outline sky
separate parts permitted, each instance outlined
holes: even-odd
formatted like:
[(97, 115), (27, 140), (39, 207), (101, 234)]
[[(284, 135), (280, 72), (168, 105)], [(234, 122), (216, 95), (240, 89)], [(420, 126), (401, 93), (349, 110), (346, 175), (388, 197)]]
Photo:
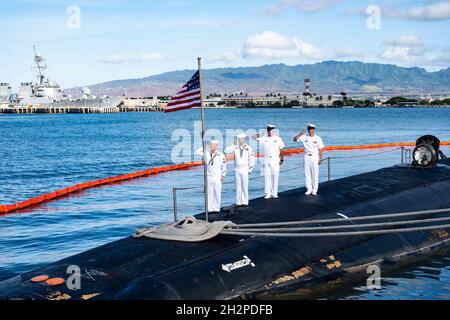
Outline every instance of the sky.
[(416, 0), (367, 1), (363, 0), (164, 0), (70, 0), (22, 0), (8, 1), (0, 0), (0, 58), (3, 62), (0, 72), (0, 82), (10, 82), (15, 90), (19, 83), (35, 80), (33, 65), (33, 44), (48, 61), (47, 76), (67, 88), (120, 79), (139, 78), (170, 71), (196, 68), (197, 57), (203, 57), (203, 68), (251, 66), (279, 63), (290, 65), (309, 64), (327, 60), (357, 61), (395, 64), (407, 67), (422, 67), (433, 72), (450, 66), (450, 1)]

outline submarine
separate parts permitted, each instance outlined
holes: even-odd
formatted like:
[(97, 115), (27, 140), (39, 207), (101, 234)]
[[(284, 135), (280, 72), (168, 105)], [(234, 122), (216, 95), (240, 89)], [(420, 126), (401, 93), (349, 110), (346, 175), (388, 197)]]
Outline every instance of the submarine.
[[(4, 281), (0, 283), (0, 299), (47, 300), (170, 300), (255, 299), (282, 294), (301, 288), (307, 288), (359, 272), (366, 272), (367, 266), (401, 263), (409, 259), (446, 250), (449, 246), (450, 218), (450, 161), (439, 148), (439, 139), (433, 136), (423, 136), (417, 140), (410, 163), (388, 167), (374, 171), (322, 183), (317, 197), (305, 196), (305, 188), (297, 188), (280, 193), (279, 198), (267, 200), (260, 198), (251, 200), (249, 206), (223, 208), (219, 214), (211, 215), (207, 224), (204, 213), (168, 225), (140, 230), (134, 235), (64, 259)], [(198, 225), (202, 229), (204, 225), (211, 234), (206, 238), (197, 238), (189, 232), (183, 237), (183, 228)], [(69, 287), (73, 275), (69, 270), (77, 270), (80, 286), (75, 289)]]

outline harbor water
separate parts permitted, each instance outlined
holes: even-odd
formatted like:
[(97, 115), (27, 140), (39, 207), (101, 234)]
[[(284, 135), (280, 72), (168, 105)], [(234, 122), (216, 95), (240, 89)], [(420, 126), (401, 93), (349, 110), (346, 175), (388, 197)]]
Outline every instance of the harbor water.
[[(197, 109), (169, 114), (154, 113), (80, 114), (50, 115), (16, 115), (0, 114), (0, 140), (2, 153), (0, 159), (0, 204), (9, 204), (79, 183), (160, 166), (173, 164), (173, 160), (191, 161), (199, 158), (189, 157), (200, 141), (192, 136), (201, 112)], [(113, 185), (88, 190), (11, 215), (0, 217), (0, 281), (55, 261), (130, 235), (138, 227), (154, 225), (173, 220), (172, 188), (191, 187), (187, 190), (178, 192), (178, 216), (193, 215), (202, 211), (202, 169), (198, 167), (190, 170), (170, 172)], [(209, 135), (215, 137), (230, 130), (262, 129), (269, 123), (275, 124), (288, 148), (300, 147), (291, 139), (309, 123), (316, 123), (318, 133), (327, 145), (356, 145), (377, 143), (414, 141), (421, 135), (432, 134), (444, 141), (450, 141), (450, 108), (392, 109), (206, 109), (206, 122)], [(448, 299), (450, 295), (450, 256), (442, 255), (382, 276), (382, 289), (368, 291), (364, 281), (332, 286), (313, 296), (320, 299)], [(400, 163), (401, 155), (397, 147), (371, 150), (339, 151), (326, 153), (336, 158), (331, 161), (331, 178), (336, 179)], [(280, 184), (281, 191), (304, 185), (302, 155), (287, 157), (282, 169)], [(223, 190), (223, 205), (232, 205), (234, 200), (233, 168), (230, 162)], [(263, 196), (263, 180), (258, 163), (250, 181), (250, 198)], [(187, 148), (183, 159), (174, 154), (174, 148), (182, 141)], [(321, 167), (321, 181), (327, 180), (327, 163)], [(443, 147), (443, 152), (450, 155), (450, 147)], [(229, 136), (222, 144), (231, 142)]]

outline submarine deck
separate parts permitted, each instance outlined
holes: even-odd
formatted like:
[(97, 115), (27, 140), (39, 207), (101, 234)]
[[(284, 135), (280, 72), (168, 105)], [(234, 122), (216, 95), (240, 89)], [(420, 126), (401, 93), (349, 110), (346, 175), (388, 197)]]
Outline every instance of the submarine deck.
[[(264, 286), (285, 273), (289, 275), (291, 266), (305, 265), (336, 249), (342, 250), (376, 237), (345, 237), (338, 239), (271, 239), (255, 237), (221, 235), (211, 240), (198, 243), (176, 242), (143, 238), (139, 239), (128, 237), (53, 263), (47, 266), (0, 283), (0, 298), (51, 299), (65, 299), (170, 298), (177, 299), (232, 298)], [(404, 166), (396, 166), (328, 182), (321, 183), (318, 197), (304, 196), (305, 188), (299, 188), (280, 193), (279, 199), (266, 200), (262, 198), (251, 200), (249, 207), (224, 210), (219, 214), (210, 216), (210, 220), (229, 220), (237, 224), (293, 221), (324, 217), (336, 217), (337, 212), (349, 212), (354, 215), (374, 214), (442, 208), (444, 203), (450, 206), (449, 192), (450, 188), (450, 159), (445, 159), (434, 168), (411, 168)], [(66, 268), (70, 265), (77, 265), (81, 268), (82, 289), (74, 291), (62, 286), (54, 287), (41, 283), (34, 283), (29, 280), (38, 275), (67, 278)], [(243, 269), (237, 278), (229, 279), (229, 273), (219, 274), (221, 266), (212, 264), (232, 262), (242, 257), (242, 252), (254, 253), (256, 264), (263, 265), (255, 278)], [(429, 192), (424, 192), (422, 200), (414, 193), (398, 199), (394, 195), (425, 187)], [(373, 249), (360, 254), (381, 255), (389, 250), (389, 243), (385, 241), (377, 253)], [(389, 208), (372, 204), (383, 199), (390, 199)], [(400, 237), (411, 245), (415, 242), (408, 240), (408, 236), (389, 235), (390, 239)], [(205, 280), (208, 276), (220, 283), (219, 287)], [(189, 266), (191, 271), (185, 273), (186, 280), (178, 275)], [(184, 291), (176, 287), (189, 285), (195, 288)], [(428, 188), (437, 182), (444, 185), (433, 188)], [(439, 201), (429, 200), (431, 192)], [(163, 286), (158, 279), (165, 279)], [(205, 218), (203, 213), (196, 218)], [(408, 198), (411, 206), (404, 202)], [(265, 255), (269, 261), (261, 260)]]

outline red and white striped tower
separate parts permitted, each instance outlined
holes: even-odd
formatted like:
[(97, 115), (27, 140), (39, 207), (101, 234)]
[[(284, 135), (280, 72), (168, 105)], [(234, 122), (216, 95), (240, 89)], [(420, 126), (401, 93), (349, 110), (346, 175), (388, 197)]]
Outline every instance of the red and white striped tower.
[(305, 80), (305, 87), (306, 89), (305, 94), (306, 96), (310, 96), (310, 79), (308, 78), (306, 79)]

